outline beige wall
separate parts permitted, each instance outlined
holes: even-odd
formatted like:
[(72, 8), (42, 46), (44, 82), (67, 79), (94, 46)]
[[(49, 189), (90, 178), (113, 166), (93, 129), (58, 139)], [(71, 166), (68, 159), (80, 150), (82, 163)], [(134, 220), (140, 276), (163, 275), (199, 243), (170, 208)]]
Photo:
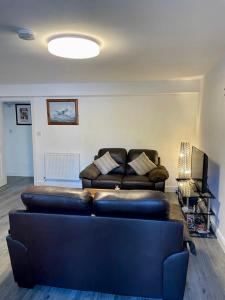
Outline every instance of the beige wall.
[(207, 154), (209, 158), (209, 169), (208, 174), (209, 176), (208, 181), (210, 189), (211, 189), (217, 198), (211, 202), (216, 216), (214, 221), (217, 231), (218, 238), (225, 251), (225, 176), (225, 99), (224, 95), (225, 81), (225, 58), (207, 74), (204, 79), (201, 103), (199, 125), (199, 142), (200, 146)]
[(137, 148), (142, 148), (157, 149), (161, 158), (161, 162), (167, 167), (170, 173), (170, 178), (167, 182), (167, 187), (174, 187), (176, 184), (175, 180), (177, 173), (177, 163), (179, 147), (181, 141), (188, 141), (195, 145), (196, 141), (196, 120), (199, 97), (197, 93), (193, 93), (183, 94), (180, 93), (176, 94), (164, 94), (140, 96), (98, 96), (79, 97), (79, 116), (80, 122), (79, 126), (47, 126), (46, 102), (45, 97), (36, 98), (32, 102), (33, 116), (34, 150), (36, 162), (35, 174), (37, 183), (42, 183), (44, 174), (43, 170), (44, 158), (44, 153), (49, 151), (58, 152), (76, 152), (80, 153), (81, 159), (81, 169), (92, 161), (99, 148), (104, 147), (125, 147), (126, 149)]

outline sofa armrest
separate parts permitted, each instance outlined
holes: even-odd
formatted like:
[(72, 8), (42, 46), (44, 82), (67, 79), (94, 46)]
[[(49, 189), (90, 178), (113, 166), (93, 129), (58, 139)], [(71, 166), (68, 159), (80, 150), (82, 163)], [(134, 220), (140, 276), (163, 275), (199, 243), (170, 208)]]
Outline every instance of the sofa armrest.
[(185, 219), (179, 204), (177, 202), (176, 204), (172, 203), (170, 205), (170, 214), (169, 219), (172, 220), (177, 220), (183, 223), (183, 227), (184, 245), (187, 246), (188, 244), (191, 253), (194, 255), (197, 255), (197, 253), (195, 245), (193, 240), (190, 235), (187, 223)]
[(189, 233), (189, 232), (186, 222), (184, 224), (184, 232), (183, 230), (184, 238), (184, 246), (186, 247), (188, 244), (189, 248), (189, 249), (191, 253), (192, 254), (196, 256), (197, 255), (197, 251), (195, 245), (195, 244)]
[(92, 180), (96, 179), (100, 174), (100, 172), (98, 168), (97, 168), (93, 163), (88, 166), (82, 171), (81, 172), (79, 177), (82, 178), (84, 178)]
[(16, 281), (17, 282), (18, 286), (26, 288), (33, 288), (35, 284), (34, 279), (32, 275), (32, 271), (30, 263), (29, 264), (29, 259), (28, 250), (25, 245), (23, 245), (20, 241), (14, 240), (10, 235), (6, 237), (8, 247), (12, 268), (15, 282)]
[(149, 182), (150, 181), (155, 183), (164, 181), (169, 178), (169, 174), (167, 170), (164, 166), (159, 166), (155, 168), (148, 173)]
[(161, 159), (162, 158), (158, 157), (158, 164), (156, 165), (160, 166), (161, 164)]
[(185, 249), (181, 252), (173, 254), (165, 259), (163, 266), (163, 299), (168, 300), (182, 300), (184, 295), (186, 280), (189, 257), (189, 255), (188, 250), (184, 248)]
[(162, 181), (154, 183), (155, 189), (157, 191), (165, 192), (165, 181)]

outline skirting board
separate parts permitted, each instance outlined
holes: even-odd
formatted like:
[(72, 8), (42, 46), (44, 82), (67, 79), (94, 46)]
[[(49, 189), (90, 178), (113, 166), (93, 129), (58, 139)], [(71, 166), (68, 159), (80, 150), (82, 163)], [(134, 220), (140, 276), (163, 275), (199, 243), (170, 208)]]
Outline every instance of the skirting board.
[(25, 172), (21, 171), (23, 172), (13, 171), (7, 171), (7, 176), (11, 176), (26, 177), (33, 177), (33, 172)]
[(176, 192), (177, 188), (177, 186), (165, 186), (165, 192)]
[(216, 235), (218, 241), (221, 247), (225, 254), (225, 239), (220, 230), (217, 226), (213, 220), (211, 220), (212, 228)]
[(64, 187), (78, 188), (82, 188), (81, 180), (71, 181), (65, 181), (57, 180), (59, 181), (53, 180), (48, 180), (44, 181), (45, 180), (41, 181), (35, 181), (34, 184), (37, 185), (44, 185)]

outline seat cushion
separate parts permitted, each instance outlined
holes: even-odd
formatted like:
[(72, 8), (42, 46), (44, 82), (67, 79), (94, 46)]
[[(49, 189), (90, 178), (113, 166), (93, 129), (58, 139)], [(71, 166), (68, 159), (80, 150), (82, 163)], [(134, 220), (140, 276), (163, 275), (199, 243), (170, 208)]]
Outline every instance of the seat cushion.
[(106, 174), (108, 175), (101, 175), (96, 179), (92, 181), (92, 187), (95, 188), (106, 188), (113, 189), (117, 186), (121, 187), (121, 183), (123, 175), (117, 174), (110, 174), (112, 175)]
[(119, 190), (121, 191), (103, 192), (96, 192), (93, 202), (93, 211), (95, 215), (100, 216), (119, 217), (153, 219), (167, 219), (169, 215), (169, 204), (166, 198), (164, 193), (157, 191), (139, 191), (135, 190), (131, 191)]
[(38, 212), (51, 213), (65, 213), (69, 214), (90, 215), (92, 207), (92, 199), (90, 194), (86, 191), (80, 189), (64, 188), (60, 187), (44, 186), (37, 186), (26, 189), (22, 194), (21, 198), (28, 211)]
[[(132, 149), (128, 151), (127, 162), (130, 162), (137, 158), (140, 154), (144, 152), (149, 159), (155, 164), (158, 165), (158, 154), (156, 150), (140, 149)], [(127, 175), (136, 175), (136, 173), (131, 166), (127, 165), (126, 172)]]
[(128, 175), (124, 177), (122, 181), (122, 188), (125, 189), (129, 190), (130, 189), (146, 189), (146, 190), (150, 189), (154, 189), (155, 187), (154, 183), (149, 181), (149, 180), (148, 176), (134, 175)]
[(127, 153), (126, 149), (122, 148), (103, 148), (99, 150), (98, 154), (98, 158), (102, 156), (107, 152), (109, 152), (111, 156), (116, 162), (120, 166), (112, 170), (109, 174), (125, 174), (127, 157)]

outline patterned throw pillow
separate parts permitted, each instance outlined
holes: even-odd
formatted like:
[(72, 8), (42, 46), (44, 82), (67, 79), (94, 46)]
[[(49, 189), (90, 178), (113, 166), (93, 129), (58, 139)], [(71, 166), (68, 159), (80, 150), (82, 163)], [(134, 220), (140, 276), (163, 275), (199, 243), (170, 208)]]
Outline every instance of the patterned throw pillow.
[(114, 169), (114, 168), (119, 167), (119, 163), (118, 165), (114, 159), (113, 159), (108, 151), (102, 156), (93, 162), (97, 168), (98, 168), (101, 173), (101, 174), (105, 175), (107, 174)]
[(144, 175), (153, 169), (157, 167), (147, 156), (143, 151), (137, 158), (132, 161), (128, 163), (135, 171), (138, 175)]

